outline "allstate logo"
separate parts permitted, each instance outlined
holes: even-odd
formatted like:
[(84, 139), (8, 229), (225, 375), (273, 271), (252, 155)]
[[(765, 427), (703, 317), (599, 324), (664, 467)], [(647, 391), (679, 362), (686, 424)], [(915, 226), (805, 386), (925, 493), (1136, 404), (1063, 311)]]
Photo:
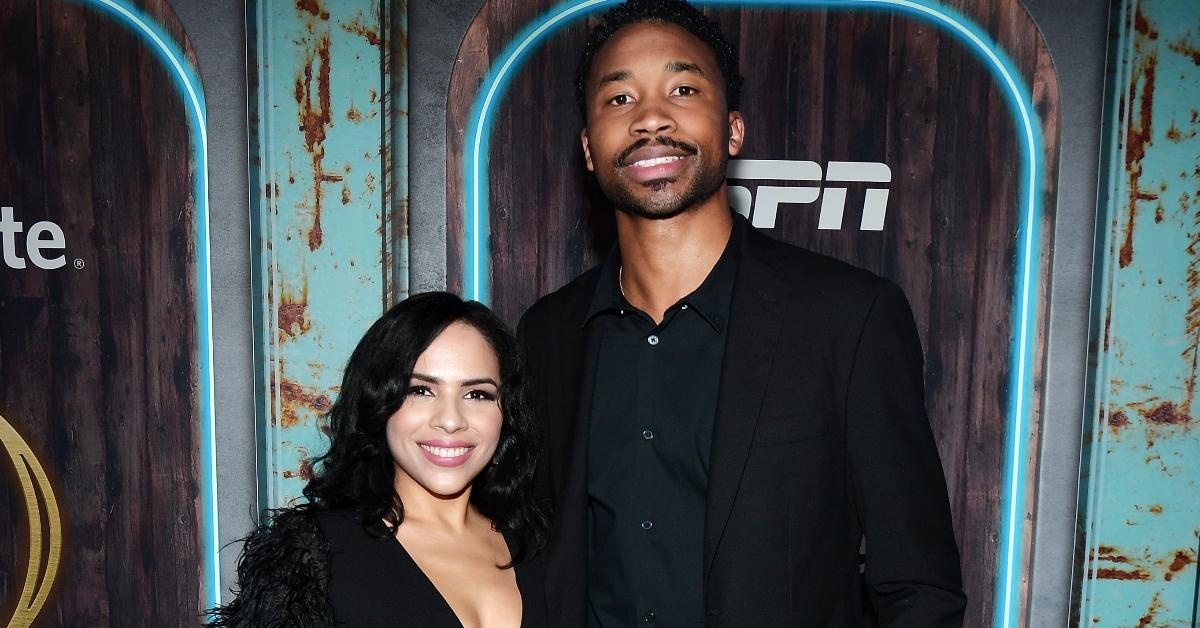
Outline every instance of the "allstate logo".
[[(64, 255), (52, 256), (52, 252), (61, 252), (66, 246), (63, 230), (55, 223), (48, 221), (40, 221), (32, 224), (26, 233), (23, 223), (15, 220), (12, 207), (0, 207), (0, 248), (5, 265), (11, 269), (25, 269), (27, 265), (26, 259), (21, 254), (22, 247), (29, 262), (38, 268), (50, 270), (61, 268), (67, 263)], [(19, 247), (19, 237), (24, 231), (23, 246)], [(76, 268), (82, 266), (77, 259)]]
[(8, 422), (0, 415), (0, 447), (8, 457), (16, 474), (25, 503), (29, 534), (27, 569), (23, 586), (13, 615), (7, 624), (8, 628), (25, 628), (31, 625), (45, 604), (57, 576), (62, 546), (62, 524), (55, 495), (43, 468), (28, 445)]
[(808, 204), (822, 198), (817, 228), (823, 230), (838, 230), (842, 228), (847, 194), (846, 182), (868, 183), (859, 229), (863, 231), (883, 231), (889, 188), (871, 184), (888, 184), (891, 180), (891, 169), (886, 164), (877, 162), (848, 162), (830, 161), (824, 169), (814, 161), (759, 160), (729, 160), (727, 174), (728, 179), (747, 181), (755, 180), (809, 182), (786, 186), (760, 185), (754, 194), (747, 186), (729, 185), (730, 202), (736, 212), (750, 218), (754, 227), (771, 228), (775, 226), (779, 204), (787, 203)]

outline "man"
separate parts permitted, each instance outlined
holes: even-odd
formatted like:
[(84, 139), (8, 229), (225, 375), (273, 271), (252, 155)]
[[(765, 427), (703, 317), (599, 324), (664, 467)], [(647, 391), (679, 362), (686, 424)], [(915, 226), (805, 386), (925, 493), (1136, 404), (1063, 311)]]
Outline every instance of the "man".
[[(861, 626), (873, 615), (882, 626), (961, 626), (964, 598), (944, 479), (923, 406), (923, 358), (909, 306), (898, 287), (865, 271), (767, 238), (730, 210), (724, 176), (728, 157), (739, 153), (744, 138), (736, 54), (710, 20), (680, 0), (633, 0), (610, 11), (593, 32), (580, 65), (576, 88), (586, 125), (580, 136), (587, 165), (616, 209), (618, 243), (605, 262), (529, 308), (518, 330), (534, 381), (534, 403), (545, 424), (545, 486), (556, 510), (548, 556), (548, 607), (552, 623), (563, 626)], [(859, 566), (865, 537), (866, 563)]]

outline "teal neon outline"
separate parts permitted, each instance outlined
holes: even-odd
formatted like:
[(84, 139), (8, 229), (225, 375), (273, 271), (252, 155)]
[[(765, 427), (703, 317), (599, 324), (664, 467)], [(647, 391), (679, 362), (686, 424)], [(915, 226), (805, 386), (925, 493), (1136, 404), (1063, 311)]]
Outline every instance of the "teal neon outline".
[[(1002, 605), (993, 625), (1006, 628), (1018, 622), (1020, 601), (1015, 594), (1015, 582), (1022, 560), (1021, 518), (1020, 507), (1025, 501), (1022, 476), (1026, 444), (1031, 436), (1025, 420), (1031, 409), (1033, 345), (1037, 327), (1033, 315), (1039, 277), (1031, 271), (1040, 241), (1039, 157), (1044, 150), (1032, 98), (1009, 59), (981, 28), (951, 9), (916, 0), (692, 0), (698, 5), (774, 8), (819, 7), (842, 9), (884, 9), (909, 14), (945, 29), (965, 43), (998, 79), (1014, 113), (1025, 167), (1019, 202), (1023, 215), (1017, 231), (1018, 251), (1014, 296), (1018, 317), (1016, 334), (1009, 350), (1017, 368), (1011, 372), (1006, 427), (1005, 486), (1001, 500), (1001, 565), (995, 593)], [(488, 271), (484, 257), (489, 249), (487, 225), (488, 197), (479, 191), (488, 189), (488, 151), (493, 121), (491, 115), (528, 50), (555, 31), (585, 15), (616, 4), (622, 0), (568, 0), (538, 18), (509, 44), (480, 86), (464, 136), (468, 143), (464, 165), (464, 219), (468, 263), (464, 265), (463, 288), (468, 297), (486, 302), (489, 296)]]
[(207, 159), (208, 145), (205, 106), (202, 85), (195, 72), (173, 39), (154, 21), (138, 9), (118, 0), (77, 0), (115, 17), (148, 43), (149, 47), (164, 64), (179, 90), (190, 119), (196, 167), (196, 245), (198, 253), (197, 268), (199, 367), (198, 383), (199, 387), (201, 487), (201, 527), (203, 566), (205, 574), (205, 608), (212, 608), (220, 603), (221, 592), (218, 547), (218, 521), (215, 495), (216, 475), (214, 420), (214, 387), (212, 365), (211, 288)]

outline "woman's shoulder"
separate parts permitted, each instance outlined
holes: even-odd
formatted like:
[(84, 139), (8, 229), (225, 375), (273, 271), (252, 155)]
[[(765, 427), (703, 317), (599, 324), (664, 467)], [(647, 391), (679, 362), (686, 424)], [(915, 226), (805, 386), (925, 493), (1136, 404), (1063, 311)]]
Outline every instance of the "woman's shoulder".
[(366, 534), (385, 535), (380, 530), (386, 531), (381, 522), (378, 526), (367, 526), (363, 524), (361, 515), (351, 511), (323, 511), (305, 513), (311, 521), (311, 525), (316, 527), (334, 549), (336, 551), (343, 542)]
[(275, 563), (292, 566), (309, 565), (316, 569), (317, 563), (328, 559), (329, 541), (320, 523), (325, 514), (305, 508), (289, 508), (268, 511), (265, 521), (246, 539), (239, 567), (240, 577), (242, 563), (251, 562), (247, 566), (267, 568), (269, 572), (277, 573), (281, 570), (270, 566)]
[(218, 627), (263, 626), (333, 626), (333, 611), (328, 596), (330, 544), (320, 524), (325, 515), (303, 508), (289, 508), (269, 512), (263, 524), (259, 526), (246, 538), (238, 564), (238, 590), (234, 601), (211, 612), (209, 626)]

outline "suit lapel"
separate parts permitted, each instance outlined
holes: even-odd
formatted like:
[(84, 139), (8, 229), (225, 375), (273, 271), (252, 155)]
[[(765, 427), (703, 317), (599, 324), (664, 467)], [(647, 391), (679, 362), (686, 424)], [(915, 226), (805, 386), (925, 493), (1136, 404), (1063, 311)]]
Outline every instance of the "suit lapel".
[(704, 555), (704, 576), (706, 581), (739, 488), (763, 401), (782, 324), (782, 309), (788, 287), (776, 274), (780, 261), (773, 242), (747, 225), (743, 251), (739, 263), (730, 311), (727, 342), (723, 358), (714, 425), (712, 450), (706, 504)]
[(566, 482), (556, 486), (560, 504), (578, 505), (586, 503), (586, 487), (589, 433), (595, 374), (596, 355), (600, 336), (598, 324), (575, 333), (571, 339), (573, 346), (567, 348), (566, 343), (559, 349), (564, 355), (564, 371), (567, 375), (566, 382), (580, 382), (577, 387), (569, 384), (562, 387), (563, 400), (559, 410), (564, 417), (571, 417), (570, 425), (563, 435), (567, 439), (565, 451), (569, 452), (564, 469)]
[(546, 589), (548, 611), (554, 625), (573, 625), (583, 620), (582, 605), (586, 595), (587, 481), (587, 452), (592, 394), (595, 378), (595, 353), (599, 340), (598, 325), (582, 326), (595, 286), (595, 281), (584, 281), (574, 293), (553, 326), (553, 340), (557, 346), (550, 376), (555, 385), (550, 392), (548, 442), (544, 444), (551, 466), (551, 485), (554, 501), (554, 524), (547, 568)]
[(581, 326), (595, 284), (589, 281), (576, 294), (558, 323), (557, 348), (558, 358), (555, 378), (559, 383), (552, 392), (553, 400), (551, 407), (553, 417), (551, 447), (557, 462), (554, 466), (553, 485), (557, 507), (571, 504), (569, 491), (586, 477), (586, 456), (587, 436), (590, 419), (591, 392), (594, 386), (595, 359), (586, 359), (594, 355), (599, 336), (594, 325), (586, 328)]

